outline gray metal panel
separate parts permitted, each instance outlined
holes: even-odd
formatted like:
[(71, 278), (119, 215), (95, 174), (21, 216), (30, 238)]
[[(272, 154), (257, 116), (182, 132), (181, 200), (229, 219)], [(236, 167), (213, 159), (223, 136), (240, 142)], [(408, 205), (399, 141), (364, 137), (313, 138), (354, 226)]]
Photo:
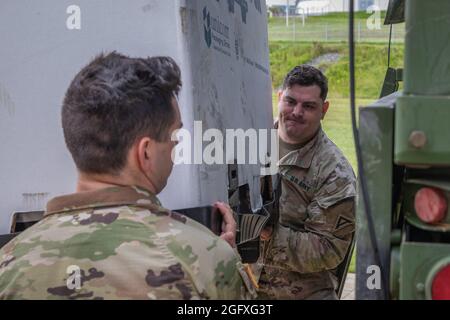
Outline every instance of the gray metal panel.
[(102, 51), (116, 50), (133, 56), (162, 55), (170, 55), (177, 59), (180, 53), (177, 45), (176, 2), (170, 1), (113, 1), (101, 0), (97, 1), (81, 0), (76, 2), (81, 10), (81, 30), (69, 30), (66, 25), (66, 21), (69, 16), (65, 11), (74, 1), (19, 1), (7, 0), (0, 3), (0, 39), (2, 49), (0, 53), (0, 91), (3, 95), (0, 99), (0, 146), (1, 150), (0, 167), (1, 198), (0, 205), (0, 231), (5, 232), (8, 228), (10, 216), (14, 211), (26, 211), (42, 209), (49, 198), (59, 194), (73, 192), (75, 186), (76, 172), (70, 156), (65, 147), (60, 122), (60, 109), (64, 93), (73, 77), (89, 60)]
[[(363, 159), (363, 166), (366, 178), (373, 222), (382, 264), (385, 268), (384, 272), (389, 275), (391, 231), (392, 206), (393, 160), (393, 133), (394, 109), (391, 103), (399, 93), (394, 93), (368, 107), (360, 108), (359, 115), (359, 124), (360, 140)], [(370, 238), (367, 219), (361, 195), (359, 195), (357, 210), (357, 226), (356, 237), (357, 241), (356, 252), (356, 299), (382, 299), (382, 291), (378, 289), (370, 289), (367, 285), (368, 278), (372, 275), (369, 266), (377, 265), (374, 250)], [(384, 289), (388, 292), (388, 288)]]
[[(249, 2), (244, 24), (238, 2), (197, 0), (182, 1), (142, 0), (127, 1), (123, 0), (80, 0), (75, 3), (81, 8), (81, 30), (70, 30), (66, 27), (67, 9), (74, 2), (63, 0), (22, 1), (4, 0), (0, 2), (0, 159), (0, 233), (9, 230), (10, 216), (15, 211), (29, 211), (43, 209), (47, 200), (57, 195), (73, 192), (75, 188), (76, 171), (69, 153), (65, 147), (60, 121), (60, 108), (65, 91), (74, 75), (99, 52), (115, 50), (133, 56), (170, 55), (181, 65), (184, 86), (180, 96), (180, 108), (185, 127), (192, 132), (194, 119), (205, 120), (204, 128), (270, 127), (272, 122), (271, 96), (265, 6), (263, 1)], [(206, 205), (217, 199), (226, 201), (226, 165), (208, 167), (196, 165), (177, 165), (174, 169), (167, 186), (160, 196), (164, 205), (173, 209)], [(204, 37), (204, 20), (202, 14), (205, 7), (229, 28), (228, 39), (231, 57), (206, 44)], [(240, 183), (248, 182), (251, 188), (253, 205), (258, 206), (259, 182), (259, 167), (241, 166)], [(234, 2), (234, 14), (227, 7)], [(256, 2), (261, 5), (261, 13), (256, 9)], [(241, 60), (244, 52), (248, 61)], [(257, 62), (258, 66), (250, 65), (250, 61)], [(220, 34), (216, 34), (214, 39), (220, 38)]]
[[(193, 111), (194, 120), (203, 120), (203, 129), (216, 128), (224, 132), (229, 128), (270, 128), (272, 124), (271, 81), (269, 72), (267, 20), (263, 1), (248, 2), (247, 10), (240, 6), (238, 1), (229, 0), (213, 1), (186, 1), (187, 19), (185, 32), (190, 35), (187, 46), (192, 87)], [(213, 199), (227, 200), (227, 168), (223, 165), (199, 165), (198, 181), (201, 191), (198, 201), (201, 205), (207, 205)], [(259, 188), (260, 165), (239, 165), (239, 184), (249, 183), (253, 208), (260, 206)], [(234, 13), (230, 12), (229, 3), (234, 3)], [(209, 15), (211, 23), (208, 25), (205, 15)], [(260, 2), (260, 11), (255, 2)], [(232, 163), (234, 159), (228, 158), (226, 160)], [(204, 33), (210, 31), (209, 37)]]

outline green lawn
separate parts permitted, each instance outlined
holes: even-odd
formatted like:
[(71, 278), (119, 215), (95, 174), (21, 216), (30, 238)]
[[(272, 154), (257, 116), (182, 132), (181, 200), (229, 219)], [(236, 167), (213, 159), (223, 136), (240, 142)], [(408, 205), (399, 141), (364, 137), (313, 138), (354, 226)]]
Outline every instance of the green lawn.
[[(348, 41), (348, 13), (334, 13), (321, 16), (310, 16), (305, 18), (304, 24), (301, 16), (291, 16), (289, 20), (289, 25), (286, 27), (286, 20), (284, 16), (269, 18), (269, 39), (272, 41), (277, 40), (313, 42), (311, 41), (332, 42)], [(365, 12), (357, 12), (355, 16), (354, 27), (354, 33), (355, 41), (360, 42), (386, 42), (389, 36), (389, 26), (383, 25), (385, 12), (381, 12), (380, 17), (380, 24), (374, 28), (374, 19), (371, 19), (372, 15)], [(393, 26), (392, 39), (396, 42), (403, 42), (405, 30), (404, 24), (398, 24)]]
[[(280, 87), (287, 72), (297, 65), (310, 62), (314, 58), (329, 53), (335, 53), (339, 54), (339, 59), (332, 63), (322, 63), (317, 66), (325, 73), (329, 81), (329, 95), (334, 97), (343, 98), (349, 97), (349, 64), (348, 45), (344, 43), (310, 43), (279, 41), (270, 41), (269, 45), (270, 53), (270, 64), (273, 89), (276, 90)], [(355, 57), (356, 97), (364, 99), (375, 99), (379, 96), (387, 67), (387, 44), (370, 44), (358, 44), (355, 49)], [(394, 44), (391, 49), (391, 58), (390, 65), (394, 67), (402, 67), (403, 63), (403, 44)]]

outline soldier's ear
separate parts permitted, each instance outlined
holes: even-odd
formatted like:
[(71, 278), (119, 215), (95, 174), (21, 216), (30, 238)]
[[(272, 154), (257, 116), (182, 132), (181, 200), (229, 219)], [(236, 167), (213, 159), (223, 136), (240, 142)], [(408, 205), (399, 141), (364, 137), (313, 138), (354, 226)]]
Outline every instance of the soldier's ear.
[(282, 101), (281, 100), (282, 94), (283, 94), (283, 90), (278, 90), (278, 95), (277, 93), (278, 97), (278, 102)]
[(326, 112), (327, 113), (329, 106), (329, 102), (327, 101), (325, 101), (322, 106), (322, 115), (321, 119), (323, 120), (325, 116)]
[(137, 161), (141, 169), (146, 170), (147, 170), (151, 163), (150, 164), (151, 160), (152, 147), (154, 143), (154, 141), (148, 137), (144, 137), (137, 141), (136, 149), (137, 148)]

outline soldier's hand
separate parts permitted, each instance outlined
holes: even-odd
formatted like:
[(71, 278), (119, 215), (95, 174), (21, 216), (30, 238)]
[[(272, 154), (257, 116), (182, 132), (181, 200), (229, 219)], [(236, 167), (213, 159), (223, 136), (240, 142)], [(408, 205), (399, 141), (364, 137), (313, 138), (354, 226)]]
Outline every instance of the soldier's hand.
[(225, 203), (221, 202), (217, 202), (213, 204), (219, 211), (222, 215), (223, 219), (222, 226), (222, 232), (220, 236), (223, 240), (227, 241), (232, 247), (236, 247), (236, 222), (233, 217), (233, 212), (229, 205)]

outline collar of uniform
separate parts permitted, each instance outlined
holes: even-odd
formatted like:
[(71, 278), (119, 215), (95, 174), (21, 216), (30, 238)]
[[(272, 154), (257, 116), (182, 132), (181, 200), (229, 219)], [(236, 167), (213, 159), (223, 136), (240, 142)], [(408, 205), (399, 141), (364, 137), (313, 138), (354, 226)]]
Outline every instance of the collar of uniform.
[(154, 205), (161, 206), (159, 199), (149, 191), (141, 187), (133, 186), (116, 186), (93, 191), (82, 192), (56, 197), (50, 200), (47, 204), (47, 208), (44, 217), (53, 214), (82, 209), (93, 208), (97, 208), (126, 205)]
[(281, 166), (285, 165), (290, 166), (294, 165), (306, 169), (310, 167), (314, 153), (314, 151), (318, 144), (317, 143), (318, 139), (320, 139), (324, 133), (323, 134), (322, 128), (319, 128), (318, 132), (307, 144), (300, 148), (296, 150), (291, 151), (278, 161), (278, 165)]

